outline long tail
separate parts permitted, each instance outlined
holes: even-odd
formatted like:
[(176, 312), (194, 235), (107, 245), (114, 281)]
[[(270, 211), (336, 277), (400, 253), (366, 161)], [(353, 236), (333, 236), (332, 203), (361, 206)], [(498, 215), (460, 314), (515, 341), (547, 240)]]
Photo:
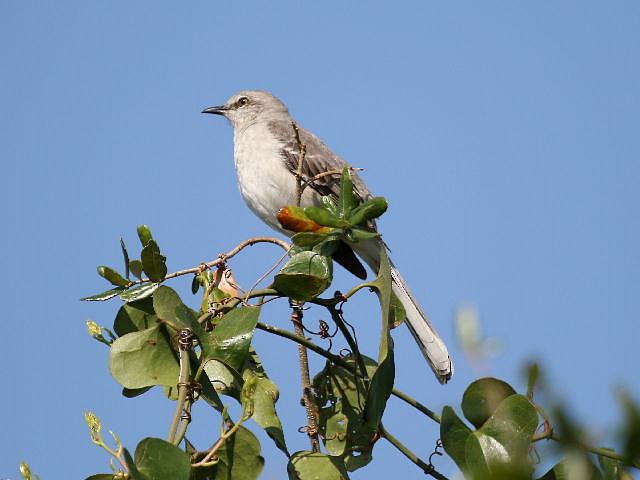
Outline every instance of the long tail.
[[(443, 384), (449, 380), (455, 371), (446, 346), (413, 296), (405, 281), (393, 264), (391, 264), (392, 292), (399, 298), (406, 312), (406, 324), (424, 356), (439, 382)], [(374, 239), (352, 245), (357, 254), (377, 273), (380, 263), (379, 253), (382, 243), (379, 239)]]
[(454, 372), (454, 368), (446, 346), (431, 324), (428, 318), (421, 309), (398, 270), (392, 265), (391, 271), (392, 281), (392, 289), (395, 294), (400, 300), (406, 312), (406, 323), (411, 333), (432, 370), (440, 383), (444, 384), (450, 379)]

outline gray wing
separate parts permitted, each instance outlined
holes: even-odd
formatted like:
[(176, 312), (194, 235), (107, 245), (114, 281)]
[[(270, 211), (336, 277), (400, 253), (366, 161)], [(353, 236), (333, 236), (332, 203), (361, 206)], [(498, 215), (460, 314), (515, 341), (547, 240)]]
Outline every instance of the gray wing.
[[(305, 145), (306, 152), (302, 168), (302, 175), (305, 180), (309, 180), (319, 174), (333, 170), (340, 170), (347, 165), (342, 159), (331, 151), (317, 136), (298, 126), (299, 135), (301, 143)], [(300, 147), (295, 136), (293, 125), (289, 122), (280, 122), (274, 121), (269, 123), (269, 130), (283, 143), (282, 154), (286, 166), (292, 173), (296, 174), (300, 157)], [(323, 196), (329, 195), (338, 196), (340, 183), (340, 172), (333, 175), (324, 176), (309, 183), (309, 188), (313, 189)], [(360, 177), (354, 171), (352, 175), (355, 193), (364, 201), (373, 197)]]
[[(301, 170), (302, 176), (308, 182), (308, 187), (316, 191), (320, 196), (339, 196), (341, 171), (347, 164), (338, 156), (331, 151), (318, 137), (299, 126), (298, 127), (300, 142), (296, 138), (294, 126), (289, 122), (273, 121), (269, 123), (269, 130), (279, 139), (282, 144), (281, 154), (286, 166), (293, 175), (297, 174), (300, 157), (301, 142), (305, 147), (305, 155)], [(345, 243), (341, 243), (338, 249), (333, 255), (334, 260), (361, 279), (366, 279), (366, 271), (353, 252), (352, 248)], [(371, 199), (372, 195), (360, 177), (353, 171), (352, 176), (355, 194), (363, 200)], [(333, 170), (339, 171), (332, 175), (327, 175), (311, 181), (316, 175)], [(369, 221), (368, 228), (372, 231), (376, 231), (375, 222)]]

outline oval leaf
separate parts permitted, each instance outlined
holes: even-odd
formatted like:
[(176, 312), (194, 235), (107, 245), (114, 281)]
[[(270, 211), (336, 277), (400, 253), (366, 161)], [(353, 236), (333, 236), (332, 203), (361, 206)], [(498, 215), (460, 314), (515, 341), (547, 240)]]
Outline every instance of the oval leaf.
[(117, 286), (125, 287), (131, 283), (130, 281), (123, 277), (117, 272), (113, 269), (109, 267), (105, 266), (98, 266), (97, 271), (99, 275), (107, 280), (114, 285)]
[(134, 457), (134, 461), (139, 472), (148, 480), (189, 480), (191, 472), (191, 466), (190, 457), (184, 451), (170, 443), (158, 438), (146, 438), (137, 445)]
[(287, 469), (290, 480), (348, 480), (348, 475), (340, 458), (336, 457), (332, 457), (321, 453), (316, 453), (308, 451), (300, 451), (293, 454), (288, 463)]
[(164, 385), (171, 386), (176, 385), (179, 373), (179, 365), (170, 346), (167, 335), (162, 326), (158, 325), (151, 328), (137, 332), (129, 333), (115, 340), (111, 346), (109, 358), (109, 367), (112, 375), (124, 388), (135, 389), (156, 385)]
[(330, 284), (332, 280), (332, 262), (330, 258), (310, 251), (303, 251), (293, 256), (274, 278), (273, 288), (295, 300), (305, 301), (313, 298), (323, 292)]
[(159, 282), (163, 280), (167, 274), (166, 257), (161, 254), (159, 246), (152, 238), (142, 250), (141, 255), (141, 259), (144, 271), (152, 282)]
[(142, 247), (144, 247), (153, 239), (150, 228), (146, 225), (142, 224), (137, 226), (137, 233), (139, 238), (142, 245)]
[(504, 381), (490, 377), (486, 377), (472, 382), (467, 388), (464, 393), (462, 401), (462, 410), (465, 416), (476, 428), (480, 428), (493, 413), (503, 400), (516, 393), (514, 389)]
[(385, 213), (388, 207), (388, 203), (384, 197), (374, 197), (353, 210), (349, 218), (349, 223), (354, 226), (357, 226), (374, 219)]

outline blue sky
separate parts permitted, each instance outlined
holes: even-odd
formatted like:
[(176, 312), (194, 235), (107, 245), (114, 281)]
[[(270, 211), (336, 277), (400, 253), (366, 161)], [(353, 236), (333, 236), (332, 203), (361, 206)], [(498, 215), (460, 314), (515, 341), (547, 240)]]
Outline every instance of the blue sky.
[[(523, 389), (522, 365), (531, 358), (541, 359), (554, 390), (589, 427), (597, 443), (605, 443), (620, 414), (614, 388), (623, 385), (640, 400), (638, 302), (640, 291), (640, 61), (640, 5), (636, 2), (393, 2), (320, 2), (190, 2), (188, 6), (164, 2), (0, 2), (1, 80), (0, 155), (4, 180), (0, 195), (4, 234), (0, 237), (4, 271), (0, 284), (5, 329), (0, 356), (5, 434), (1, 443), (0, 478), (18, 478), (17, 465), (24, 458), (43, 479), (79, 478), (107, 470), (107, 457), (90, 443), (81, 413), (92, 408), (132, 449), (143, 436), (166, 436), (173, 406), (158, 391), (134, 400), (124, 399), (107, 371), (107, 350), (86, 336), (84, 321), (89, 318), (110, 326), (118, 304), (83, 304), (77, 299), (107, 286), (95, 273), (96, 264), (120, 266), (119, 236), (134, 249), (136, 224), (149, 223), (173, 270), (207, 261), (249, 236), (270, 233), (248, 210), (237, 192), (232, 160), (232, 131), (225, 121), (198, 113), (243, 88), (269, 89), (285, 101), (298, 122), (319, 135), (348, 162), (361, 168), (371, 189), (391, 202), (380, 226), (394, 260), (451, 348), (458, 372), (445, 388), (436, 384), (405, 329), (396, 330), (397, 385), (436, 410), (449, 403), (457, 407), (466, 385), (480, 374), (496, 375)], [(296, 429), (303, 424), (294, 346), (261, 334), (255, 339), (269, 371), (282, 390), (280, 409), (293, 451), (308, 446)], [(453, 315), (462, 303), (476, 306), (486, 335), (499, 337), (504, 350), (479, 373), (465, 358), (454, 336)], [(390, 402), (386, 426), (419, 454), (427, 457), (437, 437), (437, 428), (396, 402)], [(419, 471), (388, 446), (379, 443), (373, 468), (353, 475), (353, 479), (384, 478), (390, 473), (419, 479)], [(358, 329), (366, 351), (376, 352), (375, 300), (364, 296), (348, 306), (347, 314)], [(256, 247), (230, 264), (241, 284), (248, 285), (280, 255), (270, 247)], [(264, 439), (265, 479), (283, 478), (284, 458)], [(203, 409), (194, 437), (205, 443), (218, 424)], [(264, 309), (263, 321), (286, 327), (286, 308)], [(172, 284), (195, 306), (186, 279)], [(339, 273), (335, 288), (349, 288), (355, 280)], [(437, 467), (448, 476), (455, 471), (451, 463), (440, 459)], [(311, 310), (306, 317), (316, 321), (322, 313)]]

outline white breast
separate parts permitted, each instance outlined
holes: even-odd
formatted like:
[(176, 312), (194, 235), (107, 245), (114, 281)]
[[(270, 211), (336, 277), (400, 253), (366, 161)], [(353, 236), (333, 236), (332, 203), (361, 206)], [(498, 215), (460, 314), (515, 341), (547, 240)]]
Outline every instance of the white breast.
[[(266, 124), (256, 123), (239, 132), (234, 133), (234, 158), (241, 195), (251, 210), (271, 227), (285, 233), (281, 228), (276, 218), (277, 213), (280, 208), (287, 205), (295, 205), (297, 196), (297, 182), (295, 177), (287, 168), (281, 155), (282, 144), (271, 134)], [(312, 204), (311, 192), (305, 192), (305, 203)]]

